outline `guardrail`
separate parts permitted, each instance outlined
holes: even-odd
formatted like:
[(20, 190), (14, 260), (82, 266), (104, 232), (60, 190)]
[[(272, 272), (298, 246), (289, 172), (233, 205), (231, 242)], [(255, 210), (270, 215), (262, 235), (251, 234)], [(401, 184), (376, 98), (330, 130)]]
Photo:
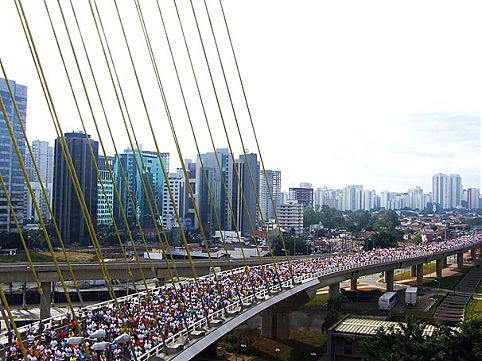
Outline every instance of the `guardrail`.
[[(256, 299), (261, 300), (274, 293), (278, 293), (284, 289), (292, 288), (297, 284), (301, 284), (311, 280), (341, 272), (373, 265), (379, 265), (399, 261), (408, 261), (422, 257), (442, 255), (448, 252), (453, 253), (471, 246), (468, 244), (458, 247), (445, 249), (439, 252), (416, 252), (412, 257), (405, 257), (397, 256), (345, 265), (333, 266), (329, 266), (313, 273), (306, 273), (299, 275), (293, 275), (293, 279), (290, 278), (270, 287), (269, 290), (265, 288), (253, 291), (254, 293), (233, 302), (225, 307), (210, 313), (207, 316), (189, 324), (187, 328), (169, 337), (137, 358), (140, 361), (148, 360), (152, 356), (158, 355), (164, 350), (165, 346), (175, 343), (180, 339), (187, 336), (193, 331), (206, 328), (212, 320), (219, 319), (225, 317), (226, 312), (230, 312), (241, 309), (247, 309), (246, 305), (252, 305)], [(50, 328), (61, 327), (71, 320), (70, 312), (68, 312), (46, 319), (34, 322), (18, 328), (20, 335), (25, 335), (29, 332), (35, 334), (41, 332), (42, 328), (41, 325), (49, 325)], [(148, 296), (147, 289), (127, 296), (118, 297), (117, 301), (121, 304), (135, 298), (141, 299)], [(114, 300), (109, 300), (89, 306), (78, 308), (85, 312), (94, 311), (113, 304)], [(166, 287), (173, 287), (170, 285), (155, 288), (149, 291), (152, 294), (157, 294)], [(231, 274), (231, 271), (223, 271), (215, 273), (219, 276), (227, 276)], [(243, 273), (246, 267), (242, 267), (232, 270), (236, 274)], [(176, 283), (176, 288), (191, 281), (189, 279)], [(204, 276), (198, 278), (200, 279), (209, 279), (215, 277), (211, 274)], [(0, 339), (5, 339), (7, 336), (7, 332), (0, 334)], [(273, 263), (268, 263), (261, 267), (273, 266)], [(284, 265), (288, 262), (280, 262), (275, 265)], [(261, 266), (252, 266), (251, 268), (257, 269)]]
[[(295, 284), (300, 284), (322, 277), (349, 270), (357, 269), (368, 266), (385, 264), (400, 261), (408, 261), (424, 257), (442, 255), (448, 252), (456, 252), (468, 247), (465, 244), (464, 246), (448, 249), (438, 252), (417, 252), (411, 257), (388, 257), (378, 260), (368, 261), (334, 267), (329, 267), (314, 273), (308, 273), (293, 277)], [(164, 342), (157, 345), (142, 355), (137, 359), (141, 361), (147, 360), (151, 357), (160, 355), (167, 345), (175, 343), (182, 337), (187, 337), (189, 333), (186, 329), (166, 339)], [(251, 304), (255, 298), (264, 299), (271, 294), (265, 289), (257, 291), (253, 294), (236, 301), (229, 305), (232, 309), (239, 309), (242, 304)], [(208, 326), (207, 319), (212, 320), (224, 317), (226, 311), (222, 309), (212, 313), (205, 318), (194, 323), (188, 327), (189, 332)], [(292, 278), (282, 282), (281, 289), (286, 288), (290, 288), (294, 287)], [(280, 285), (276, 285), (271, 288), (273, 292), (277, 293), (280, 289)]]

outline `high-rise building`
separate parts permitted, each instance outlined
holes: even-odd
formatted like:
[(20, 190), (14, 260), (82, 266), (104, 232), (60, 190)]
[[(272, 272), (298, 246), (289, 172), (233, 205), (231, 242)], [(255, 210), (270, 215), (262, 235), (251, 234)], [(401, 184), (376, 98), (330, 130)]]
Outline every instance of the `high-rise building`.
[(461, 176), (457, 174), (451, 174), (450, 176), (449, 174), (450, 184), (450, 191), (449, 195), (451, 206), (450, 208), (455, 208), (461, 206), (461, 201), (463, 189)]
[(409, 189), (408, 192), (408, 199), (407, 206), (408, 208), (422, 210), (426, 208), (425, 197), (423, 191), (423, 189), (418, 186), (414, 189)]
[(113, 209), (114, 195), (114, 188), (112, 180), (107, 165), (107, 161), (112, 170), (114, 162), (114, 157), (109, 156), (105, 158), (101, 155), (98, 160), (98, 166), (100, 178), (102, 179), (102, 186), (99, 180), (97, 182), (98, 192), (97, 215), (97, 225), (113, 225), (113, 220), (110, 213), (109, 208)]
[[(184, 175), (182, 169), (178, 169), (176, 173), (172, 173), (168, 175), (168, 180), (164, 182), (163, 187), (163, 191), (162, 216), (162, 220), (164, 228), (169, 230), (174, 227), (178, 227), (178, 223), (177, 221), (174, 207), (176, 207), (178, 214), (182, 219), (184, 215), (184, 185)], [(166, 182), (169, 182), (170, 189), (174, 200), (175, 204), (172, 202), (168, 187)]]
[[(35, 199), (40, 208), (43, 220), (46, 220), (51, 218), (45, 198), (42, 192), (40, 181), (41, 181), (47, 194), (48, 200), (50, 204), (52, 203), (53, 183), (54, 157), (54, 151), (47, 141), (34, 140), (31, 145), (32, 152), (34, 161), (38, 169), (40, 176), (40, 180), (38, 178), (30, 155), (26, 151), (25, 162), (28, 175), (35, 194)], [(29, 192), (26, 193), (25, 221), (31, 221), (38, 222), (39, 218), (35, 210), (32, 198)]]
[(368, 211), (372, 210), (372, 209), (376, 208), (376, 194), (375, 190), (363, 190), (362, 197), (362, 205), (361, 209)]
[(480, 196), (480, 192), (478, 188), (468, 188), (467, 191), (467, 208), (470, 209), (476, 209), (480, 208), (480, 201), (479, 203)]
[(278, 206), (277, 211), (280, 226), (283, 232), (287, 232), (288, 233), (293, 232), (295, 236), (299, 236), (303, 234), (303, 220), (304, 206), (296, 201), (295, 200), (291, 200), (286, 203)]
[[(196, 181), (200, 186), (198, 189), (197, 203), (204, 223), (210, 224), (211, 229), (219, 229), (218, 224), (214, 217), (214, 214), (208, 190), (208, 183), (213, 196), (214, 206), (217, 212), (223, 230), (230, 230), (234, 228), (229, 204), (233, 197), (233, 187), (234, 175), (233, 158), (229, 150), (224, 149), (216, 149), (216, 153), (210, 152), (201, 155), (205, 171), (204, 175), (199, 157), (197, 158), (196, 175)], [(207, 176), (209, 180), (207, 184), (205, 175)], [(223, 180), (226, 186), (226, 190), (223, 184)]]
[[(156, 152), (148, 151), (139, 151), (133, 152), (129, 148), (116, 157), (114, 161), (114, 171), (117, 187), (124, 211), (129, 221), (134, 222), (136, 213), (142, 223), (146, 222), (148, 225), (152, 225), (152, 216), (149, 207), (148, 201), (150, 202), (154, 212), (157, 204), (159, 212), (162, 212), (162, 198), (164, 182), (164, 175), (162, 168), (161, 161)], [(115, 196), (114, 201), (114, 210), (115, 218), (122, 223), (121, 208), (119, 204), (119, 200)], [(169, 171), (169, 153), (161, 153), (161, 159), (167, 174)], [(129, 191), (133, 200), (134, 206), (133, 208), (129, 195)], [(121, 164), (125, 175), (125, 180), (121, 171)], [(137, 166), (141, 169), (142, 175), (138, 170)], [(143, 187), (143, 180), (147, 190)], [(144, 162), (144, 170), (142, 162)], [(151, 192), (151, 187), (154, 198)], [(149, 197), (146, 197), (146, 192)], [(151, 186), (150, 188), (148, 182)]]
[[(259, 200), (263, 217), (265, 221), (271, 220), (275, 218), (275, 210), (281, 203), (281, 171), (277, 170), (265, 170), (267, 171), (260, 170), (260, 185)], [(273, 198), (273, 202), (271, 199), (271, 194)], [(264, 176), (266, 171), (266, 177)]]
[[(14, 148), (11, 140), (3, 114), (0, 110), (0, 172), (4, 181), (16, 215), (20, 224), (23, 225), (23, 220), (25, 204), (25, 180)], [(14, 105), (14, 100), (18, 108), (21, 119), (26, 127), (27, 91), (27, 87), (10, 80), (9, 84), (12, 90), (14, 99), (11, 98), (6, 80), (0, 78), (0, 96), (5, 106), (6, 110), (7, 116), (12, 126), (14, 135), (21, 154), (25, 155), (25, 141), (19, 123)], [(5, 197), (3, 190), (0, 189), (0, 230), (9, 232), (16, 231), (16, 227)]]
[(352, 185), (344, 188), (344, 205), (343, 210), (356, 211), (362, 209), (363, 187), (362, 185)]
[(281, 193), (281, 204), (284, 204), (288, 202), (289, 200), (289, 192), (283, 191)]
[(301, 183), (299, 188), (289, 188), (289, 199), (291, 200), (295, 200), (299, 203), (303, 205), (305, 207), (313, 207), (313, 188), (311, 188), (311, 184), (309, 183)]
[[(69, 244), (78, 243), (84, 245), (88, 244), (89, 240), (89, 234), (86, 222), (68, 168), (67, 161), (63, 154), (60, 139), (56, 139), (55, 144), (55, 151), (53, 193), (53, 212), (60, 230), (61, 235), (64, 243)], [(98, 142), (91, 139), (87, 140), (85, 134), (73, 132), (65, 134), (65, 139), (66, 145), (70, 153), (75, 172), (77, 176), (93, 226), (97, 225), (97, 178), (95, 168), (95, 163), (98, 157)], [(89, 144), (92, 146), (94, 157), (91, 156)]]
[[(235, 177), (233, 181), (233, 206), (236, 216), (238, 228), (243, 234), (251, 234), (250, 218), (253, 229), (257, 230), (257, 219), (258, 211), (257, 204), (258, 200), (257, 196), (259, 192), (259, 164), (257, 160), (257, 155), (253, 153), (249, 153), (246, 158), (244, 155), (240, 155), (239, 160), (237, 160), (235, 165), (237, 168), (240, 180), (240, 185)], [(246, 205), (242, 197), (241, 190), (243, 191), (246, 203)], [(252, 177), (254, 182), (251, 181), (250, 171), (251, 169)]]
[(462, 180), (460, 175), (454, 174), (448, 175), (440, 173), (434, 175), (432, 179), (432, 187), (433, 201), (439, 205), (443, 209), (449, 209), (461, 206), (462, 194), (463, 190), (462, 185)]
[(322, 187), (315, 190), (314, 191), (314, 208), (317, 209), (321, 209), (322, 206), (326, 204), (326, 195), (328, 190), (327, 187)]
[[(191, 228), (196, 227), (197, 223), (197, 216), (196, 218), (193, 202), (188, 189), (187, 185), (185, 185), (184, 190), (184, 216), (184, 227), (187, 229)], [(197, 171), (197, 164), (188, 158), (184, 160), (185, 165), (188, 175), (188, 180), (185, 180), (185, 183), (189, 182), (192, 190), (195, 196), (196, 202), (198, 198), (198, 184), (196, 179)], [(198, 212), (201, 213), (202, 210), (198, 208)]]

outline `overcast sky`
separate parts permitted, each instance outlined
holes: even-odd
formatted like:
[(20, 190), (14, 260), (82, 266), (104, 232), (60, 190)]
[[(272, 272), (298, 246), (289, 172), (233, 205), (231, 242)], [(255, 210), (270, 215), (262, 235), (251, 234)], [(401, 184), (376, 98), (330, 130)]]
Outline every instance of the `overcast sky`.
[[(431, 191), (431, 175), (440, 172), (462, 174), (464, 187), (480, 187), (481, 175), (482, 31), (482, 3), (478, 1), (314, 1), (223, 1), (267, 169), (281, 169), (283, 190), (307, 180), (315, 186), (343, 187), (349, 184), (362, 184), (368, 189), (402, 191), (420, 185), (427, 191)], [(0, 53), (9, 77), (29, 87), (27, 126), (30, 139), (54, 140), (55, 134), (12, 1), (0, 1), (2, 35)], [(64, 130), (81, 130), (80, 123), (42, 1), (23, 0), (25, 9)], [(173, 167), (179, 164), (133, 2), (127, 0), (118, 2), (161, 151), (170, 151)], [(156, 5), (154, 0), (141, 0), (142, 6), (184, 158), (195, 158), (196, 153)], [(98, 3), (138, 136), (144, 149), (155, 150), (112, 0), (103, 0)], [(128, 144), (87, 1), (73, 1), (118, 148), (122, 151)], [(161, 6), (180, 71), (183, 86), (202, 152), (212, 151), (172, 0), (160, 0)], [(217, 147), (228, 147), (188, 0), (178, 2)], [(256, 151), (217, 0), (209, 0), (208, 3), (247, 149)], [(242, 152), (202, 1), (194, 0), (230, 139), (236, 156)], [(98, 140), (55, 0), (48, 1), (89, 133)], [(94, 109), (109, 154), (114, 152), (68, 2), (62, 2)]]

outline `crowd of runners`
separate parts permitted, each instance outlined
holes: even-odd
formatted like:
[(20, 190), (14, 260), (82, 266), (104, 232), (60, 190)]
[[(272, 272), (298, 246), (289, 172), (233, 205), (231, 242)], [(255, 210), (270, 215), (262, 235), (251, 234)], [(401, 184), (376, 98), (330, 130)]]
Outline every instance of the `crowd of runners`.
[(290, 279), (295, 281), (302, 276), (312, 275), (321, 270), (335, 271), (342, 266), (356, 266), (365, 262), (385, 262), (398, 257), (409, 258), (418, 256), (425, 252), (433, 253), (465, 246), (482, 240), (482, 235), (460, 237), (452, 240), (415, 245), (411, 244), (395, 248), (375, 249), (364, 252), (307, 258), (279, 264), (242, 268), (233, 273), (227, 272), (178, 283), (176, 288), (167, 285), (149, 292), (149, 296), (131, 297), (117, 305), (113, 302), (96, 309), (81, 309), (68, 321), (59, 326), (49, 321), (30, 328), (22, 338), (22, 342), (16, 338), (13, 331), (9, 331), (5, 346), (5, 360), (16, 360), (23, 359), (22, 343), (27, 355), (27, 361), (42, 360), (50, 361), (133, 360), (137, 359), (154, 347), (165, 346), (167, 341), (174, 335), (184, 330), (195, 322), (235, 303), (241, 305), (243, 299), (262, 290), (269, 290)]

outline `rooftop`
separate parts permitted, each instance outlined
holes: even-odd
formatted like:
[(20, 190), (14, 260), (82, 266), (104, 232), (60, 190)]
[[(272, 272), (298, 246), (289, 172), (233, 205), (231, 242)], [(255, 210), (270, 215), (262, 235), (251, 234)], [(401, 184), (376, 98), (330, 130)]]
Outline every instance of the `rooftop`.
[[(400, 324), (402, 323), (397, 322), (374, 319), (369, 319), (349, 317), (337, 324), (333, 329), (334, 332), (350, 334), (365, 335), (372, 335), (376, 334), (377, 330), (382, 327), (387, 328), (392, 327), (396, 330), (400, 330)], [(432, 336), (435, 331), (436, 331), (437, 327), (433, 325), (426, 325), (424, 332), (424, 336)]]

